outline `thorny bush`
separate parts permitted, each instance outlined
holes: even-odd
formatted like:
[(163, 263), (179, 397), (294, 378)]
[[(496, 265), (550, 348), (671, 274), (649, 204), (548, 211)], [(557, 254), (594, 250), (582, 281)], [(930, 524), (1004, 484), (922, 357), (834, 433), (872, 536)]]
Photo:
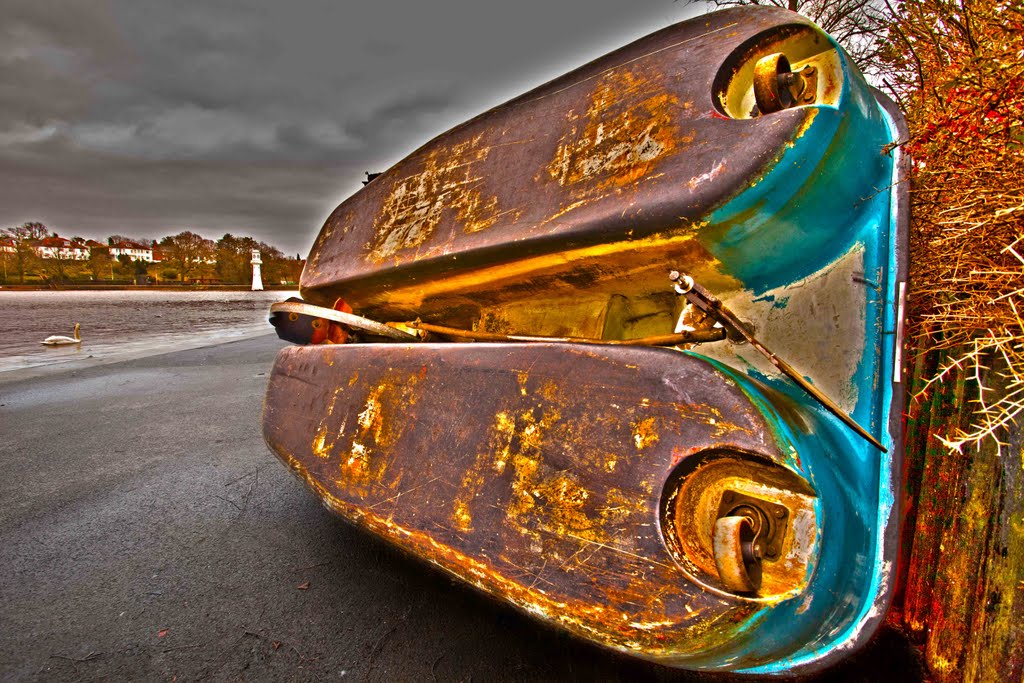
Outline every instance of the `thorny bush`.
[[(912, 158), (912, 188), (910, 345), (918, 354), (947, 349), (953, 358), (926, 381), (917, 397), (956, 374), (976, 381), (978, 406), (971, 426), (954, 429), (942, 440), (956, 451), (994, 438), (1001, 450), (1006, 428), (1015, 427), (1024, 410), (1024, 156), (1024, 7), (1021, 2), (950, 2), (939, 0), (909, 0), (888, 6), (893, 18), (882, 54), (891, 67), (882, 81), (907, 114), (910, 137), (901, 143)], [(1006, 377), (998, 393), (993, 389), (992, 367)]]

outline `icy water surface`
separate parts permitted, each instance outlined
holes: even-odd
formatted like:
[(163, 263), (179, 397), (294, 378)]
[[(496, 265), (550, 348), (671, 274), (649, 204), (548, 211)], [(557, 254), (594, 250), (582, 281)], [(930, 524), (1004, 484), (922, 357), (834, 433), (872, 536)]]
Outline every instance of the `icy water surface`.
[[(0, 372), (64, 363), (89, 364), (223, 342), (274, 331), (267, 321), (270, 304), (298, 294), (285, 291), (248, 292), (196, 291), (0, 291)], [(48, 336), (57, 334), (71, 336), (74, 322), (81, 323), (82, 345), (63, 347), (46, 347), (39, 343)]]

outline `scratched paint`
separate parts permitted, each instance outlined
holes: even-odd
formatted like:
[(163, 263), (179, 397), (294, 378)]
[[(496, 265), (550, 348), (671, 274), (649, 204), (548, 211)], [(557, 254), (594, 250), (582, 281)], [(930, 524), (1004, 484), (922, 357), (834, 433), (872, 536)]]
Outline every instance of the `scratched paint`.
[(632, 423), (634, 443), (638, 451), (642, 451), (658, 442), (659, 438), (658, 432), (656, 431), (654, 418), (648, 418)]
[(498, 197), (485, 197), (478, 188), (484, 179), (476, 171), (477, 164), (487, 159), (491, 148), (482, 145), (479, 137), (445, 148), (432, 150), (425, 158), (422, 170), (396, 182), (382, 204), (378, 218), (374, 223), (374, 239), (369, 245), (369, 259), (378, 262), (394, 255), (401, 250), (414, 249), (429, 239), (441, 220), (443, 212), (450, 211), (466, 233), (480, 232), (494, 225), (502, 215), (517, 216), (519, 212), (515, 210), (500, 210)]
[(559, 143), (554, 157), (546, 171), (560, 186), (573, 186), (575, 196), (599, 194), (612, 188), (636, 183), (655, 170), (658, 160), (672, 152), (677, 145), (691, 143), (695, 135), (679, 136), (678, 97), (662, 89), (662, 78), (627, 69), (615, 69), (604, 76), (591, 95), (589, 105), (582, 116), (573, 111), (568, 112), (569, 130)]
[(336, 433), (331, 430), (329, 426), (329, 421), (334, 412), (341, 391), (340, 387), (333, 392), (330, 402), (327, 407), (325, 414), (321, 420), (314, 436), (312, 446), (312, 452), (317, 458), (325, 459), (329, 458), (334, 448), (335, 440), (343, 436), (345, 427), (344, 422), (339, 426)]
[[(534, 529), (559, 535), (574, 535), (590, 541), (606, 542), (608, 524), (623, 521), (636, 508), (635, 501), (627, 501), (622, 491), (612, 489), (604, 498), (590, 491), (579, 474), (549, 467), (545, 461), (544, 451), (565, 442), (568, 434), (583, 434), (587, 427), (577, 419), (563, 419), (559, 408), (562, 404), (560, 387), (551, 379), (541, 385), (537, 395), (545, 399), (546, 409), (531, 408), (515, 414), (507, 410), (498, 411), (486, 449), (479, 453), (472, 467), (466, 470), (453, 503), (451, 521), (462, 531), (471, 531), (474, 507), (494, 505), (492, 497), (481, 497), (481, 490), (488, 479), (510, 472), (509, 490), (511, 494), (505, 510), (506, 520), (524, 535), (535, 534)], [(579, 459), (590, 468), (613, 472), (622, 454), (604, 452), (599, 445), (597, 450), (580, 449)], [(642, 420), (645, 441), (635, 447), (638, 452), (657, 442), (653, 417)], [(527, 395), (528, 374), (520, 372), (517, 376), (521, 395)]]

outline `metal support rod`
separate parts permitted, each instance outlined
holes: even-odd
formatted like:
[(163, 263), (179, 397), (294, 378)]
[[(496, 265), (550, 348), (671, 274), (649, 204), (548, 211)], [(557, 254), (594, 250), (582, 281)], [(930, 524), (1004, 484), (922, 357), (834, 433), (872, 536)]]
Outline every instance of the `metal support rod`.
[(723, 325), (742, 337), (784, 374), (792, 380), (829, 411), (857, 433), (883, 452), (888, 452), (885, 447), (826, 395), (809, 382), (794, 368), (763, 345), (719, 299), (689, 276), (673, 270), (668, 277), (675, 283), (673, 288), (676, 293), (684, 296), (693, 304), (711, 316)]
[(724, 340), (727, 332), (720, 327), (706, 330), (687, 331), (677, 334), (661, 335), (625, 340), (611, 340), (577, 337), (560, 337), (513, 335), (467, 330), (426, 323), (417, 321), (403, 323), (405, 326), (450, 337), (483, 341), (518, 342), (545, 342), (582, 343), (606, 345), (639, 346), (669, 346), (681, 344), (714, 342)]

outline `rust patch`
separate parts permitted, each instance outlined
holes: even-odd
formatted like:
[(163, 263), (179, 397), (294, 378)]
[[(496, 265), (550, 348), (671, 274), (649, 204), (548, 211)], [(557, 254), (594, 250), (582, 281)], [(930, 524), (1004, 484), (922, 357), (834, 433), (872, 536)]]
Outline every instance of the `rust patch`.
[(368, 392), (358, 413), (350, 411), (339, 417), (334, 415), (336, 405), (343, 394), (354, 392), (358, 374), (354, 373), (347, 386), (334, 389), (326, 411), (313, 436), (310, 449), (316, 457), (328, 461), (337, 460), (339, 485), (367, 484), (380, 481), (386, 472), (388, 461), (384, 456), (399, 437), (408, 421), (406, 415), (417, 399), (416, 386), (420, 377), (404, 375), (386, 378)]
[(345, 428), (344, 420), (338, 427), (336, 434), (329, 425), (329, 419), (333, 414), (341, 389), (335, 389), (327, 406), (326, 416), (321, 420), (315, 433), (311, 448), (313, 454), (322, 459), (329, 459), (334, 447), (335, 440), (343, 436)]
[[(519, 395), (543, 397), (544, 401), (530, 408), (508, 408), (495, 413), (486, 449), (477, 454), (472, 465), (463, 473), (458, 492), (453, 501), (449, 518), (456, 529), (465, 532), (473, 531), (474, 508), (495, 504), (494, 489), (482, 500), (483, 491), (490, 481), (500, 479), (507, 496), (501, 496), (506, 523), (523, 535), (540, 542), (538, 532), (582, 542), (608, 543), (612, 527), (631, 515), (643, 511), (646, 498), (613, 489), (605, 495), (595, 493), (583, 483), (587, 471), (612, 473), (627, 454), (587, 446), (586, 434), (594, 428), (594, 421), (606, 421), (612, 418), (590, 415), (585, 420), (563, 416), (560, 405), (565, 398), (552, 380), (541, 381), (535, 391), (528, 391), (528, 373), (516, 372)], [(659, 439), (654, 418), (634, 419), (629, 437), (639, 450), (656, 445)], [(553, 443), (572, 449), (583, 467), (579, 471), (557, 468), (546, 462), (544, 452)], [(627, 409), (621, 420), (627, 425), (637, 409), (646, 409), (642, 406)]]
[[(407, 359), (408, 349), (354, 347), (290, 349), (276, 367), (267, 404), (272, 407), (288, 400), (286, 412), (270, 412), (269, 443), (315, 489), (322, 500), (345, 517), (485, 591), (579, 635), (654, 658), (674, 659), (732, 639), (762, 603), (745, 604), (720, 591), (692, 560), (680, 566), (665, 545), (675, 528), (663, 521), (661, 488), (673, 465), (673, 444), (720, 444), (706, 420), (680, 417), (677, 393), (650, 380), (658, 375), (639, 373), (645, 359), (668, 360), (665, 354), (551, 345), (545, 355), (518, 348), (498, 349), (475, 344), (455, 352), (446, 347), (425, 345), (417, 358)], [(693, 366), (693, 381), (713, 393), (738, 394), (701, 378), (717, 376), (703, 364), (684, 355), (670, 360)], [(327, 461), (309, 452), (320, 422), (309, 415), (325, 416), (327, 439), (337, 440)], [(446, 392), (457, 386), (468, 393), (455, 405), (466, 420), (454, 420)], [(723, 416), (744, 425), (744, 416), (719, 399)], [(320, 387), (315, 402), (302, 395), (310, 385)], [(788, 546), (779, 561), (789, 561), (797, 546)], [(748, 449), (752, 440), (743, 438), (735, 448)], [(325, 373), (326, 356), (339, 361)], [(406, 426), (402, 435), (391, 431), (399, 421)], [(597, 405), (581, 397), (605, 395)], [(648, 444), (639, 452), (636, 435)], [(361, 380), (348, 385), (357, 368)]]
[[(468, 532), (472, 527), (471, 505), (490, 474), (502, 477), (510, 466), (512, 496), (506, 509), (506, 518), (517, 522), (534, 508), (535, 502), (535, 490), (539, 484), (537, 472), (542, 459), (541, 450), (546, 434), (561, 417), (557, 411), (552, 410), (544, 411), (538, 420), (532, 410), (524, 410), (517, 416), (511, 411), (500, 411), (496, 414), (487, 451), (478, 454), (473, 465), (464, 474), (453, 507), (452, 520), (457, 528)], [(525, 392), (525, 382), (521, 388)]]
[[(677, 123), (678, 97), (664, 91), (659, 81), (633, 71), (616, 70), (605, 76), (594, 90), (582, 123), (574, 123), (569, 131), (560, 141), (554, 158), (547, 168), (548, 174), (562, 186), (584, 186), (578, 190), (585, 194), (593, 194), (632, 184), (650, 173), (659, 159), (667, 155), (681, 142), (686, 142), (687, 138), (680, 138)], [(578, 120), (578, 115), (570, 111), (570, 120)]]
[(340, 466), (342, 480), (357, 481), (369, 479), (380, 482), (386, 470), (387, 462), (384, 458), (370, 459), (375, 449), (386, 453), (399, 437), (408, 421), (407, 412), (417, 402), (416, 386), (420, 378), (403, 374), (383, 381), (370, 391), (356, 420), (357, 429), (353, 436), (347, 457), (342, 453)]
[[(462, 478), (459, 489), (453, 504), (452, 521), (456, 529), (465, 532), (471, 531), (473, 522), (471, 506), (487, 479), (487, 465), (499, 476), (503, 474), (512, 455), (513, 441), (516, 435), (516, 420), (509, 412), (501, 411), (496, 414), (488, 449), (477, 454), (474, 465), (466, 470)], [(520, 375), (520, 385), (522, 393), (526, 395), (525, 382), (525, 372)]]
[[(627, 557), (635, 566), (631, 579), (623, 591), (608, 590), (610, 605), (583, 601), (566, 596), (550, 597), (544, 590), (507, 576), (486, 559), (470, 556), (422, 531), (400, 525), (392, 520), (339, 498), (317, 481), (298, 460), (288, 453), (279, 453), (287, 465), (307, 483), (330, 509), (373, 532), (400, 544), (428, 562), (486, 592), (496, 594), (530, 614), (549, 620), (578, 635), (625, 652), (644, 652), (650, 656), (677, 657), (725, 642), (734, 635), (736, 628), (758, 608), (752, 604), (731, 604), (715, 618), (702, 618), (701, 611), (687, 608), (684, 613), (671, 616), (664, 613), (664, 603), (679, 598), (675, 591), (666, 590), (663, 596), (650, 593), (651, 580), (668, 581), (668, 576), (651, 577), (657, 570), (672, 569), (641, 557)], [(647, 602), (653, 612), (621, 612), (616, 608), (623, 600), (638, 607)], [(588, 547), (614, 553), (617, 547), (603, 543), (597, 543)]]
[(658, 443), (659, 439), (659, 435), (655, 427), (656, 418), (652, 417), (632, 422), (633, 440), (638, 451), (642, 451)]
[(374, 239), (369, 245), (371, 261), (379, 262), (391, 257), (401, 250), (418, 247), (429, 239), (441, 221), (446, 210), (454, 213), (454, 218), (466, 233), (479, 232), (492, 226), (504, 215), (510, 214), (513, 221), (520, 214), (517, 210), (500, 211), (497, 197), (485, 197), (478, 188), (483, 178), (474, 170), (477, 164), (488, 158), (490, 147), (480, 145), (481, 135), (471, 140), (454, 145), (449, 148), (439, 147), (430, 152), (425, 159), (423, 170), (396, 182), (385, 199), (374, 225)]

